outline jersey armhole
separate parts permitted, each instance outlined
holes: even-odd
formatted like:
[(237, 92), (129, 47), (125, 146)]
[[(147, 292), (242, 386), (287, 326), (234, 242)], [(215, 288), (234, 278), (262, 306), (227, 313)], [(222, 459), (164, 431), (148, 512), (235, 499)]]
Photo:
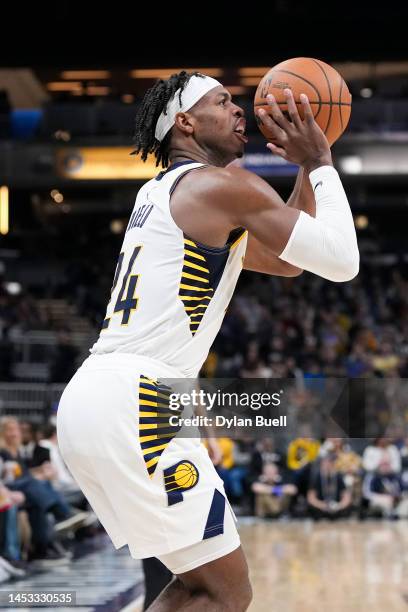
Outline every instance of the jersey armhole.
[(229, 236), (225, 245), (221, 247), (215, 247), (205, 244), (193, 239), (180, 228), (175, 221), (171, 213), (170, 206), (170, 200), (173, 193), (181, 179), (194, 170), (198, 170), (209, 167), (208, 165), (202, 165), (202, 166), (188, 169), (177, 177), (169, 190), (169, 214), (174, 223), (183, 234), (184, 238), (191, 240), (201, 249), (209, 253), (222, 253), (226, 252), (240, 240), (247, 230), (242, 227), (236, 228), (231, 231)]
[(184, 177), (189, 173), (195, 170), (201, 170), (201, 169), (209, 167), (208, 165), (204, 165), (194, 168), (190, 168), (188, 169), (177, 177), (176, 178), (173, 183), (169, 190), (169, 202), (172, 195), (178, 184), (181, 180)]

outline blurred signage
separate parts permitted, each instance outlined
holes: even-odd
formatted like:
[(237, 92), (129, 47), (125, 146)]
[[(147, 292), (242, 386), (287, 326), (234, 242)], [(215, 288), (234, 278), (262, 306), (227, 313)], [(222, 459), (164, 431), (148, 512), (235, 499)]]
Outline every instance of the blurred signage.
[(132, 149), (128, 147), (82, 147), (78, 148), (66, 147), (58, 150), (56, 154), (56, 162), (57, 174), (63, 178), (75, 180), (132, 180), (149, 179), (155, 176), (163, 168), (155, 166), (155, 157), (150, 155), (144, 163), (139, 156), (131, 155)]
[(240, 164), (244, 168), (261, 176), (295, 176), (299, 169), (297, 165), (289, 163), (284, 159), (267, 151), (261, 149), (245, 153)]
[[(127, 147), (82, 147), (78, 148), (66, 147), (57, 151), (57, 174), (63, 178), (75, 180), (138, 180), (149, 179), (157, 175), (162, 167), (156, 167), (154, 156), (149, 156), (146, 162), (142, 162), (140, 156), (130, 155), (132, 149)], [(245, 154), (243, 158), (236, 161), (236, 164), (262, 176), (295, 176), (298, 170), (297, 166), (287, 162), (283, 159), (262, 150), (253, 150)]]

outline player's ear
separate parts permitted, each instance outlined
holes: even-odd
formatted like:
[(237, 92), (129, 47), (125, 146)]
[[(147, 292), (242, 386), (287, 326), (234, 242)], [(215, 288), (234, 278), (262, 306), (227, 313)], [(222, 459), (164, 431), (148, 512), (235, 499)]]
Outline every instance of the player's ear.
[(191, 135), (194, 131), (194, 119), (191, 114), (183, 112), (176, 113), (175, 121), (175, 125), (186, 135)]

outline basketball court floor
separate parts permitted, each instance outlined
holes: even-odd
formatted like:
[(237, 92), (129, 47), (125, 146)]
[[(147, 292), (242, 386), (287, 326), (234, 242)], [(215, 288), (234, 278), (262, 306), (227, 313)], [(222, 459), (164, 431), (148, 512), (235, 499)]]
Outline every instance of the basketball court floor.
[[(242, 542), (248, 559), (255, 596), (249, 612), (408, 612), (408, 521), (390, 522), (375, 521), (357, 522), (350, 521), (314, 523), (308, 520), (283, 522), (273, 521), (268, 522), (250, 518), (241, 518), (239, 525)], [(8, 585), (2, 585), (2, 590), (46, 590), (69, 589), (77, 592), (76, 608), (57, 608), (62, 612), (69, 609), (78, 612), (140, 612), (143, 592), (143, 582), (140, 562), (131, 559), (126, 548), (116, 552), (104, 535), (83, 547), (71, 564), (41, 573)], [(13, 610), (1, 606), (0, 610)]]
[(250, 612), (401, 612), (408, 611), (408, 522), (324, 522), (294, 521), (286, 523), (277, 522), (270, 524), (261, 523), (242, 525), (240, 531), (242, 542), (247, 554), (254, 591), (254, 598)]

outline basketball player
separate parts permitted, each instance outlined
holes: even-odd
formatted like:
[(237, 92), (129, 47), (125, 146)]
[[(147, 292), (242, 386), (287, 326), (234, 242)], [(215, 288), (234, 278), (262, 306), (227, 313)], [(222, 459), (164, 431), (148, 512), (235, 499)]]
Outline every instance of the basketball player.
[[(290, 120), (283, 115), (273, 98), (269, 98), (270, 113), (258, 110), (258, 117), (271, 131), (271, 151), (302, 167), (289, 207), (265, 181), (244, 169), (227, 166), (242, 155), (246, 141), (244, 114), (221, 83), (205, 75), (181, 72), (156, 83), (144, 96), (136, 121), (136, 151), (145, 160), (150, 153), (167, 169), (141, 187), (126, 231), (100, 336), (88, 357), (66, 387), (58, 410), (58, 437), (65, 460), (117, 549), (127, 544), (134, 558), (156, 557), (177, 576), (149, 608), (152, 612), (246, 610), (252, 597), (246, 562), (240, 546), (235, 521), (221, 482), (201, 441), (176, 436), (177, 428), (169, 426), (169, 390), (165, 378), (196, 378), (220, 327), (242, 267), (271, 274), (298, 275), (305, 269), (331, 281), (348, 281), (358, 273), (359, 255), (352, 215), (342, 184), (332, 164), (329, 144), (315, 121), (306, 96), (301, 99), (305, 118), (302, 122), (290, 91), (286, 91)], [(307, 207), (315, 217), (299, 209)]]

